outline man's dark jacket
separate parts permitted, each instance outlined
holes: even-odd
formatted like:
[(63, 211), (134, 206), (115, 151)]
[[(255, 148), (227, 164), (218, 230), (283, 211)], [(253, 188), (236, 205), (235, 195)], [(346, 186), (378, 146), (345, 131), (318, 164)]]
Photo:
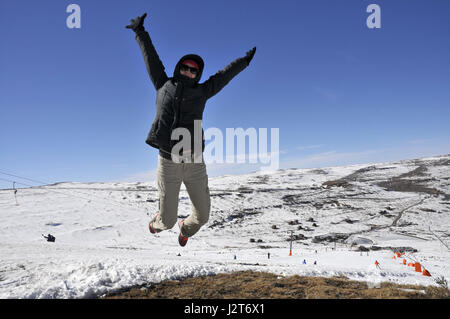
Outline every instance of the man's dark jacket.
[[(161, 61), (153, 45), (149, 35), (145, 30), (138, 30), (136, 33), (136, 39), (141, 49), (145, 62), (147, 70), (157, 92), (156, 97), (156, 114), (149, 133), (146, 140), (147, 144), (160, 150), (160, 155), (165, 158), (171, 159), (171, 152), (172, 146), (179, 142), (179, 140), (171, 140), (171, 134), (174, 129), (180, 127), (186, 128), (190, 131), (191, 137), (191, 150), (194, 150), (194, 120), (202, 120), (203, 113), (206, 101), (217, 93), (235, 76), (248, 66), (248, 62), (246, 57), (238, 58), (204, 82), (198, 83), (202, 74), (204, 66), (204, 62), (200, 56), (193, 54), (189, 54), (182, 57), (178, 62), (174, 70), (173, 77), (169, 78)], [(190, 59), (197, 62), (200, 69), (196, 78), (192, 79), (180, 74), (180, 63), (186, 59)], [(202, 152), (204, 151), (205, 143), (202, 128)]]

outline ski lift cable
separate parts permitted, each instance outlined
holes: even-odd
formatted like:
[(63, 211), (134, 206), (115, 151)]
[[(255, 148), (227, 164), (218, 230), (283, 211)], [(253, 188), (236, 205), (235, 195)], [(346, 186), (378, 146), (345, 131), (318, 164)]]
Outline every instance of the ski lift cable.
[[(21, 179), (30, 181), (34, 183), (41, 184), (43, 184), (39, 186), (44, 186), (51, 187), (51, 183), (41, 181), (21, 176), (4, 172), (0, 170), (0, 174), (2, 174), (14, 177)], [(112, 201), (111, 200), (111, 199), (96, 195), (79, 191), (75, 189), (71, 188), (67, 188), (65, 189), (69, 189), (74, 192), (77, 193), (93, 197), (96, 197), (102, 200)], [(116, 201), (115, 202), (119, 205), (123, 205), (123, 204)], [(26, 186), (31, 186), (29, 185), (23, 184)], [(30, 187), (34, 187), (36, 186), (32, 186)], [(101, 190), (103, 189), (98, 189)], [(144, 190), (147, 191), (149, 190)]]
[[(0, 174), (2, 174), (14, 177), (21, 179), (30, 181), (34, 183), (41, 184), (43, 184), (38, 186), (44, 186), (51, 187), (51, 183), (40, 181), (33, 179), (16, 175), (14, 174), (7, 173), (3, 171), (0, 171)], [(67, 189), (69, 189), (73, 192), (92, 197), (95, 197), (99, 199), (104, 200), (111, 201), (111, 200), (111, 199), (96, 195), (88, 193), (82, 192), (78, 190), (70, 188), (66, 188)], [(116, 201), (112, 200), (112, 201), (116, 202), (118, 205), (122, 205), (122, 204)]]
[[(66, 196), (72, 197), (76, 197), (82, 199), (99, 203), (101, 202), (97, 201), (96, 201), (91, 198), (83, 197), (82, 197), (78, 195), (70, 194), (66, 192), (61, 191), (50, 188), (46, 188), (48, 191), (65, 195)], [(130, 208), (137, 211), (142, 212), (140, 208), (132, 206), (133, 205), (126, 206), (120, 203), (119, 203), (106, 202), (101, 204), (107, 204), (107, 205), (119, 207), (123, 209), (123, 208), (130, 209)], [(0, 178), (0, 180), (2, 180), (8, 182), (14, 183), (29, 187), (41, 187), (43, 186), (38, 186), (26, 184), (27, 183), (18, 182), (2, 178)]]
[[(59, 193), (68, 196), (76, 197), (87, 200), (91, 201), (92, 199), (79, 196), (73, 195), (74, 194), (69, 194), (64, 192), (52, 189), (45, 189), (52, 192)], [(33, 188), (34, 187), (41, 187), (43, 186), (38, 186), (26, 184), (27, 183), (18, 182), (2, 178), (0, 178), (0, 180), (1, 180), (18, 184), (29, 187)]]

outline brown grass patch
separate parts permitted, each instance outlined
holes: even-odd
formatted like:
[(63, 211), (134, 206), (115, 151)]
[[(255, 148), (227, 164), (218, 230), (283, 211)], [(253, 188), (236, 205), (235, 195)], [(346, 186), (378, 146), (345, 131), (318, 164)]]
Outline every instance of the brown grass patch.
[(379, 288), (369, 288), (366, 282), (348, 280), (345, 276), (329, 278), (296, 276), (282, 277), (271, 273), (248, 271), (240, 271), (229, 274), (188, 278), (180, 281), (168, 280), (160, 283), (130, 288), (101, 297), (107, 299), (140, 299), (144, 298), (153, 299), (437, 299), (450, 299), (449, 290), (443, 288), (406, 285), (399, 285), (391, 283), (382, 283)]

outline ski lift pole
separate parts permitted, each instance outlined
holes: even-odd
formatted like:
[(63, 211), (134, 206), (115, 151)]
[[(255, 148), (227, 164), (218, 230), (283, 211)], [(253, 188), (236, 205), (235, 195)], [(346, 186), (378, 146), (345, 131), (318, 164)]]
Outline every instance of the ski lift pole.
[(14, 197), (15, 197), (16, 204), (18, 207), (19, 204), (18, 203), (16, 193), (17, 195), (17, 189), (15, 187), (15, 183), (17, 182), (13, 182)]
[(292, 256), (292, 248), (293, 236), (293, 232), (291, 229), (290, 234), (291, 232), (290, 243), (290, 249), (289, 256)]

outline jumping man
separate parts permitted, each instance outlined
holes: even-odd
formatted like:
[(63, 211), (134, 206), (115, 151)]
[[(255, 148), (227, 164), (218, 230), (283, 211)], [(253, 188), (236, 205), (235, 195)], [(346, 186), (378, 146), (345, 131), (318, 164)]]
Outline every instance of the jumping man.
[[(135, 32), (135, 37), (141, 49), (149, 76), (156, 90), (156, 114), (146, 141), (150, 146), (159, 149), (157, 175), (157, 180), (159, 195), (159, 210), (149, 224), (149, 231), (154, 234), (171, 228), (177, 223), (179, 194), (181, 183), (184, 183), (192, 204), (192, 212), (189, 217), (179, 222), (180, 233), (178, 238), (180, 246), (185, 246), (189, 237), (193, 237), (208, 220), (210, 213), (210, 196), (206, 168), (203, 158), (205, 144), (203, 128), (200, 134), (194, 135), (194, 124), (201, 123), (205, 106), (207, 100), (215, 95), (233, 78), (248, 66), (256, 51), (256, 46), (243, 57), (238, 58), (204, 82), (199, 83), (204, 67), (204, 60), (196, 54), (188, 54), (182, 57), (176, 65), (172, 77), (168, 77), (162, 63), (144, 26), (143, 26), (146, 13), (141, 16), (131, 20), (130, 24), (125, 27), (131, 29)], [(183, 135), (181, 140), (178, 135), (172, 136), (176, 129), (183, 129), (191, 134)], [(182, 143), (183, 147), (179, 148), (177, 143)]]

